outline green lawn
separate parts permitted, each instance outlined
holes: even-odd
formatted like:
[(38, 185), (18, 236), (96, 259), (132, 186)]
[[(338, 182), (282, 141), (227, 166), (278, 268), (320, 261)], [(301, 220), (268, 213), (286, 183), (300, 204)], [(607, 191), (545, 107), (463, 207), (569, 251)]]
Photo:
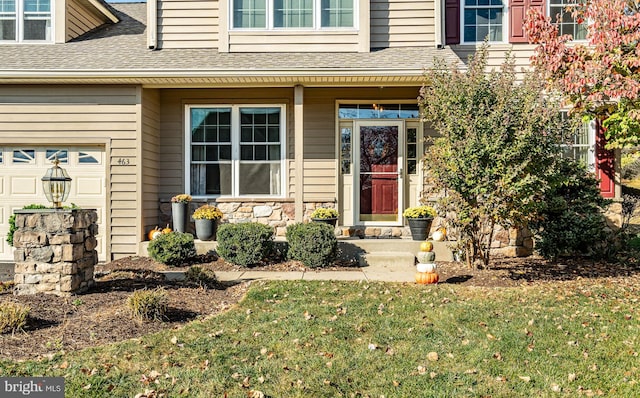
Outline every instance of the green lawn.
[(53, 360), (41, 362), (0, 362), (0, 375), (20, 376), (27, 375), (65, 376), (68, 397), (132, 397), (147, 390), (170, 397), (246, 397), (250, 390), (262, 391), (267, 397), (509, 397), (582, 396), (640, 397), (640, 284), (635, 276), (628, 283), (585, 280), (503, 289), (458, 287), (450, 285), (425, 286), (380, 283), (280, 282), (255, 283), (242, 303), (225, 314), (140, 339), (57, 356)]

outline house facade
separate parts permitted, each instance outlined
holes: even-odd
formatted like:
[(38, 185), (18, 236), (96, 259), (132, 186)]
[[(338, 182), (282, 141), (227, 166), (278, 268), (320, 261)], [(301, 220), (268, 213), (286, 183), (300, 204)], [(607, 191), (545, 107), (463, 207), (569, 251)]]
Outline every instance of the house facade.
[[(99, 209), (99, 256), (104, 261), (137, 254), (150, 228), (169, 223), (170, 197), (185, 192), (195, 197), (192, 206), (207, 202), (219, 205), (229, 223), (250, 220), (268, 223), (282, 236), (289, 223), (305, 220), (316, 206), (335, 207), (340, 211), (339, 224), (349, 233), (391, 237), (407, 234), (401, 214), (404, 208), (418, 204), (423, 180), (420, 162), (427, 140), (436, 133), (420, 122), (416, 99), (424, 70), (433, 66), (436, 58), (465, 69), (465, 61), (488, 34), (491, 42), (491, 63), (500, 65), (506, 51), (512, 50), (523, 67), (527, 65), (532, 48), (522, 36), (522, 16), (528, 6), (544, 7), (552, 13), (559, 0), (546, 4), (536, 0), (440, 0), (419, 2), (408, 0), (232, 0), (150, 0), (146, 3), (108, 4), (98, 0), (5, 0), (0, 7), (0, 261), (12, 259), (12, 251), (5, 241), (10, 214), (27, 203), (45, 203), (40, 178), (56, 156), (74, 180), (68, 203)], [(602, 179), (604, 196), (619, 195), (612, 155), (600, 150), (597, 129), (587, 129), (567, 151), (592, 163)]]

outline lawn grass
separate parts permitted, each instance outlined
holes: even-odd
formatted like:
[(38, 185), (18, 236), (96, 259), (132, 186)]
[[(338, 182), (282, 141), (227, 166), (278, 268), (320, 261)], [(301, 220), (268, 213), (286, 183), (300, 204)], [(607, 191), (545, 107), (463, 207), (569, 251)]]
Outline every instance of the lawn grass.
[(246, 397), (250, 390), (262, 391), (267, 397), (508, 397), (585, 396), (640, 397), (640, 315), (638, 301), (640, 289), (634, 284), (583, 281), (499, 289), (459, 287), (454, 286), (343, 282), (255, 282), (245, 299), (230, 312), (182, 327), (126, 342), (65, 354), (40, 362), (0, 362), (0, 376), (65, 376), (67, 397), (131, 397), (146, 391), (172, 397)]

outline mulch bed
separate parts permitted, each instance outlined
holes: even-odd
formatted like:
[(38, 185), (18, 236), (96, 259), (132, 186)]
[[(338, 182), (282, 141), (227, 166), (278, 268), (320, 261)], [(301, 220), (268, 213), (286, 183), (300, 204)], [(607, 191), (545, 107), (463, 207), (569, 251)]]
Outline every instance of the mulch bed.
[[(0, 301), (18, 302), (31, 307), (31, 317), (24, 330), (13, 334), (0, 335), (0, 357), (18, 360), (50, 357), (62, 351), (75, 350), (124, 340), (167, 329), (178, 327), (190, 321), (214, 315), (226, 310), (237, 303), (244, 295), (251, 282), (221, 284), (216, 282), (205, 288), (195, 283), (166, 281), (160, 271), (170, 270), (185, 270), (189, 267), (168, 267), (146, 257), (129, 257), (96, 267), (96, 285), (90, 292), (67, 298), (48, 295), (14, 296), (8, 291), (0, 292)], [(441, 263), (438, 270), (441, 283), (485, 287), (509, 287), (550, 283), (588, 278), (605, 278), (613, 281), (640, 277), (640, 268), (635, 261), (624, 264), (612, 264), (581, 260), (573, 260), (552, 264), (539, 258), (532, 257), (523, 259), (501, 258), (494, 259), (490, 270), (473, 270), (460, 263)], [(130, 318), (125, 301), (133, 291), (145, 288), (154, 288), (162, 285), (167, 291), (169, 299), (169, 312), (165, 321), (143, 322)], [(201, 256), (193, 265), (198, 265), (204, 269), (216, 271), (244, 270), (212, 256)], [(298, 262), (291, 261), (254, 266), (251, 270), (270, 271), (310, 271)], [(349, 270), (357, 269), (355, 265), (339, 263), (334, 266), (313, 272)]]

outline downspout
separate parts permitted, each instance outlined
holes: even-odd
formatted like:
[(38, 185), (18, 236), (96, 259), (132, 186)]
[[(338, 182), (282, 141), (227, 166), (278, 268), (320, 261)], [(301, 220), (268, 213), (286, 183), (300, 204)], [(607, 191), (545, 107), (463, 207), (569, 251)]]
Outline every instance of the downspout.
[(147, 45), (150, 50), (157, 50), (157, 0), (147, 0)]
[(443, 35), (444, 24), (443, 1), (445, 0), (436, 0), (435, 3), (434, 17), (435, 21), (435, 46), (440, 49), (444, 48)]

